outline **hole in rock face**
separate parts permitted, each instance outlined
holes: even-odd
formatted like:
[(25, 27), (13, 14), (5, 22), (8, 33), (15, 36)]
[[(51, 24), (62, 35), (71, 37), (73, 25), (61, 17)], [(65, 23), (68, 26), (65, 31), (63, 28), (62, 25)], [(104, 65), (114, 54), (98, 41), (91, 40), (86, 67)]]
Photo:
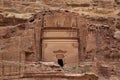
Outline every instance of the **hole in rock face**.
[(33, 22), (35, 20), (33, 19), (32, 19), (28, 22)]
[(64, 66), (63, 59), (58, 59), (58, 63), (62, 68)]
[(35, 20), (33, 16), (32, 18), (30, 18), (29, 22), (35, 22), (33, 21)]
[(33, 52), (25, 52), (25, 60), (28, 62), (32, 60), (33, 56)]

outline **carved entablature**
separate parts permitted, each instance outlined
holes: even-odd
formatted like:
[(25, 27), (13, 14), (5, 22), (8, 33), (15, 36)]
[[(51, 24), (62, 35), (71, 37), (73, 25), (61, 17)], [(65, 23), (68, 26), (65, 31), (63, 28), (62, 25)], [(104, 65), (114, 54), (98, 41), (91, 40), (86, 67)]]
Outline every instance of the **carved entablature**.
[(43, 38), (77, 38), (77, 30), (75, 30), (69, 29), (71, 30), (65, 29), (46, 29), (48, 30), (44, 30), (43, 35), (44, 33)]
[(68, 12), (59, 12), (61, 11), (57, 12), (57, 11), (53, 13), (50, 15), (51, 14), (47, 14), (44, 18), (44, 27), (76, 27), (77, 25), (76, 20), (77, 22), (77, 16), (74, 14), (72, 14)]

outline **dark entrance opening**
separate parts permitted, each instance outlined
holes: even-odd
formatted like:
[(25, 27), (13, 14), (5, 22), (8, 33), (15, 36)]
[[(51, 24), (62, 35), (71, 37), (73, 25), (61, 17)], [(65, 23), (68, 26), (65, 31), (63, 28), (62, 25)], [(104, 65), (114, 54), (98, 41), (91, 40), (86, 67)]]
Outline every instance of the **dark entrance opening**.
[(64, 65), (64, 64), (62, 59), (58, 59), (58, 63), (62, 68)]
[(33, 53), (34, 52), (25, 52), (25, 61), (27, 62), (32, 61)]

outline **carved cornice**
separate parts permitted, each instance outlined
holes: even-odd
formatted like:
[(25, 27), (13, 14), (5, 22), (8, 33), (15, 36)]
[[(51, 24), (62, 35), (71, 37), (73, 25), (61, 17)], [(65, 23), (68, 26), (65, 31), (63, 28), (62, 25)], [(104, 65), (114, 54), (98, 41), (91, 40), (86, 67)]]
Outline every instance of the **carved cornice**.
[(42, 29), (47, 30), (52, 30), (50, 29), (55, 30), (78, 30), (78, 28), (76, 27), (45, 27)]

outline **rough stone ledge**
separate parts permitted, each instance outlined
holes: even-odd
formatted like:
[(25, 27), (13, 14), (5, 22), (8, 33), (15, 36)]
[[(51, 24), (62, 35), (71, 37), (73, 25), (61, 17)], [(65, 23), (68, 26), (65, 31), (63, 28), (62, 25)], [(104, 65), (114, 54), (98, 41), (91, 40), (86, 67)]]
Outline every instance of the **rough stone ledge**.
[(59, 78), (77, 78), (75, 79), (80, 78), (88, 78), (96, 80), (98, 80), (98, 76), (96, 74), (92, 73), (88, 73), (84, 74), (26, 74), (22, 77), (25, 78), (52, 78), (50, 77)]

